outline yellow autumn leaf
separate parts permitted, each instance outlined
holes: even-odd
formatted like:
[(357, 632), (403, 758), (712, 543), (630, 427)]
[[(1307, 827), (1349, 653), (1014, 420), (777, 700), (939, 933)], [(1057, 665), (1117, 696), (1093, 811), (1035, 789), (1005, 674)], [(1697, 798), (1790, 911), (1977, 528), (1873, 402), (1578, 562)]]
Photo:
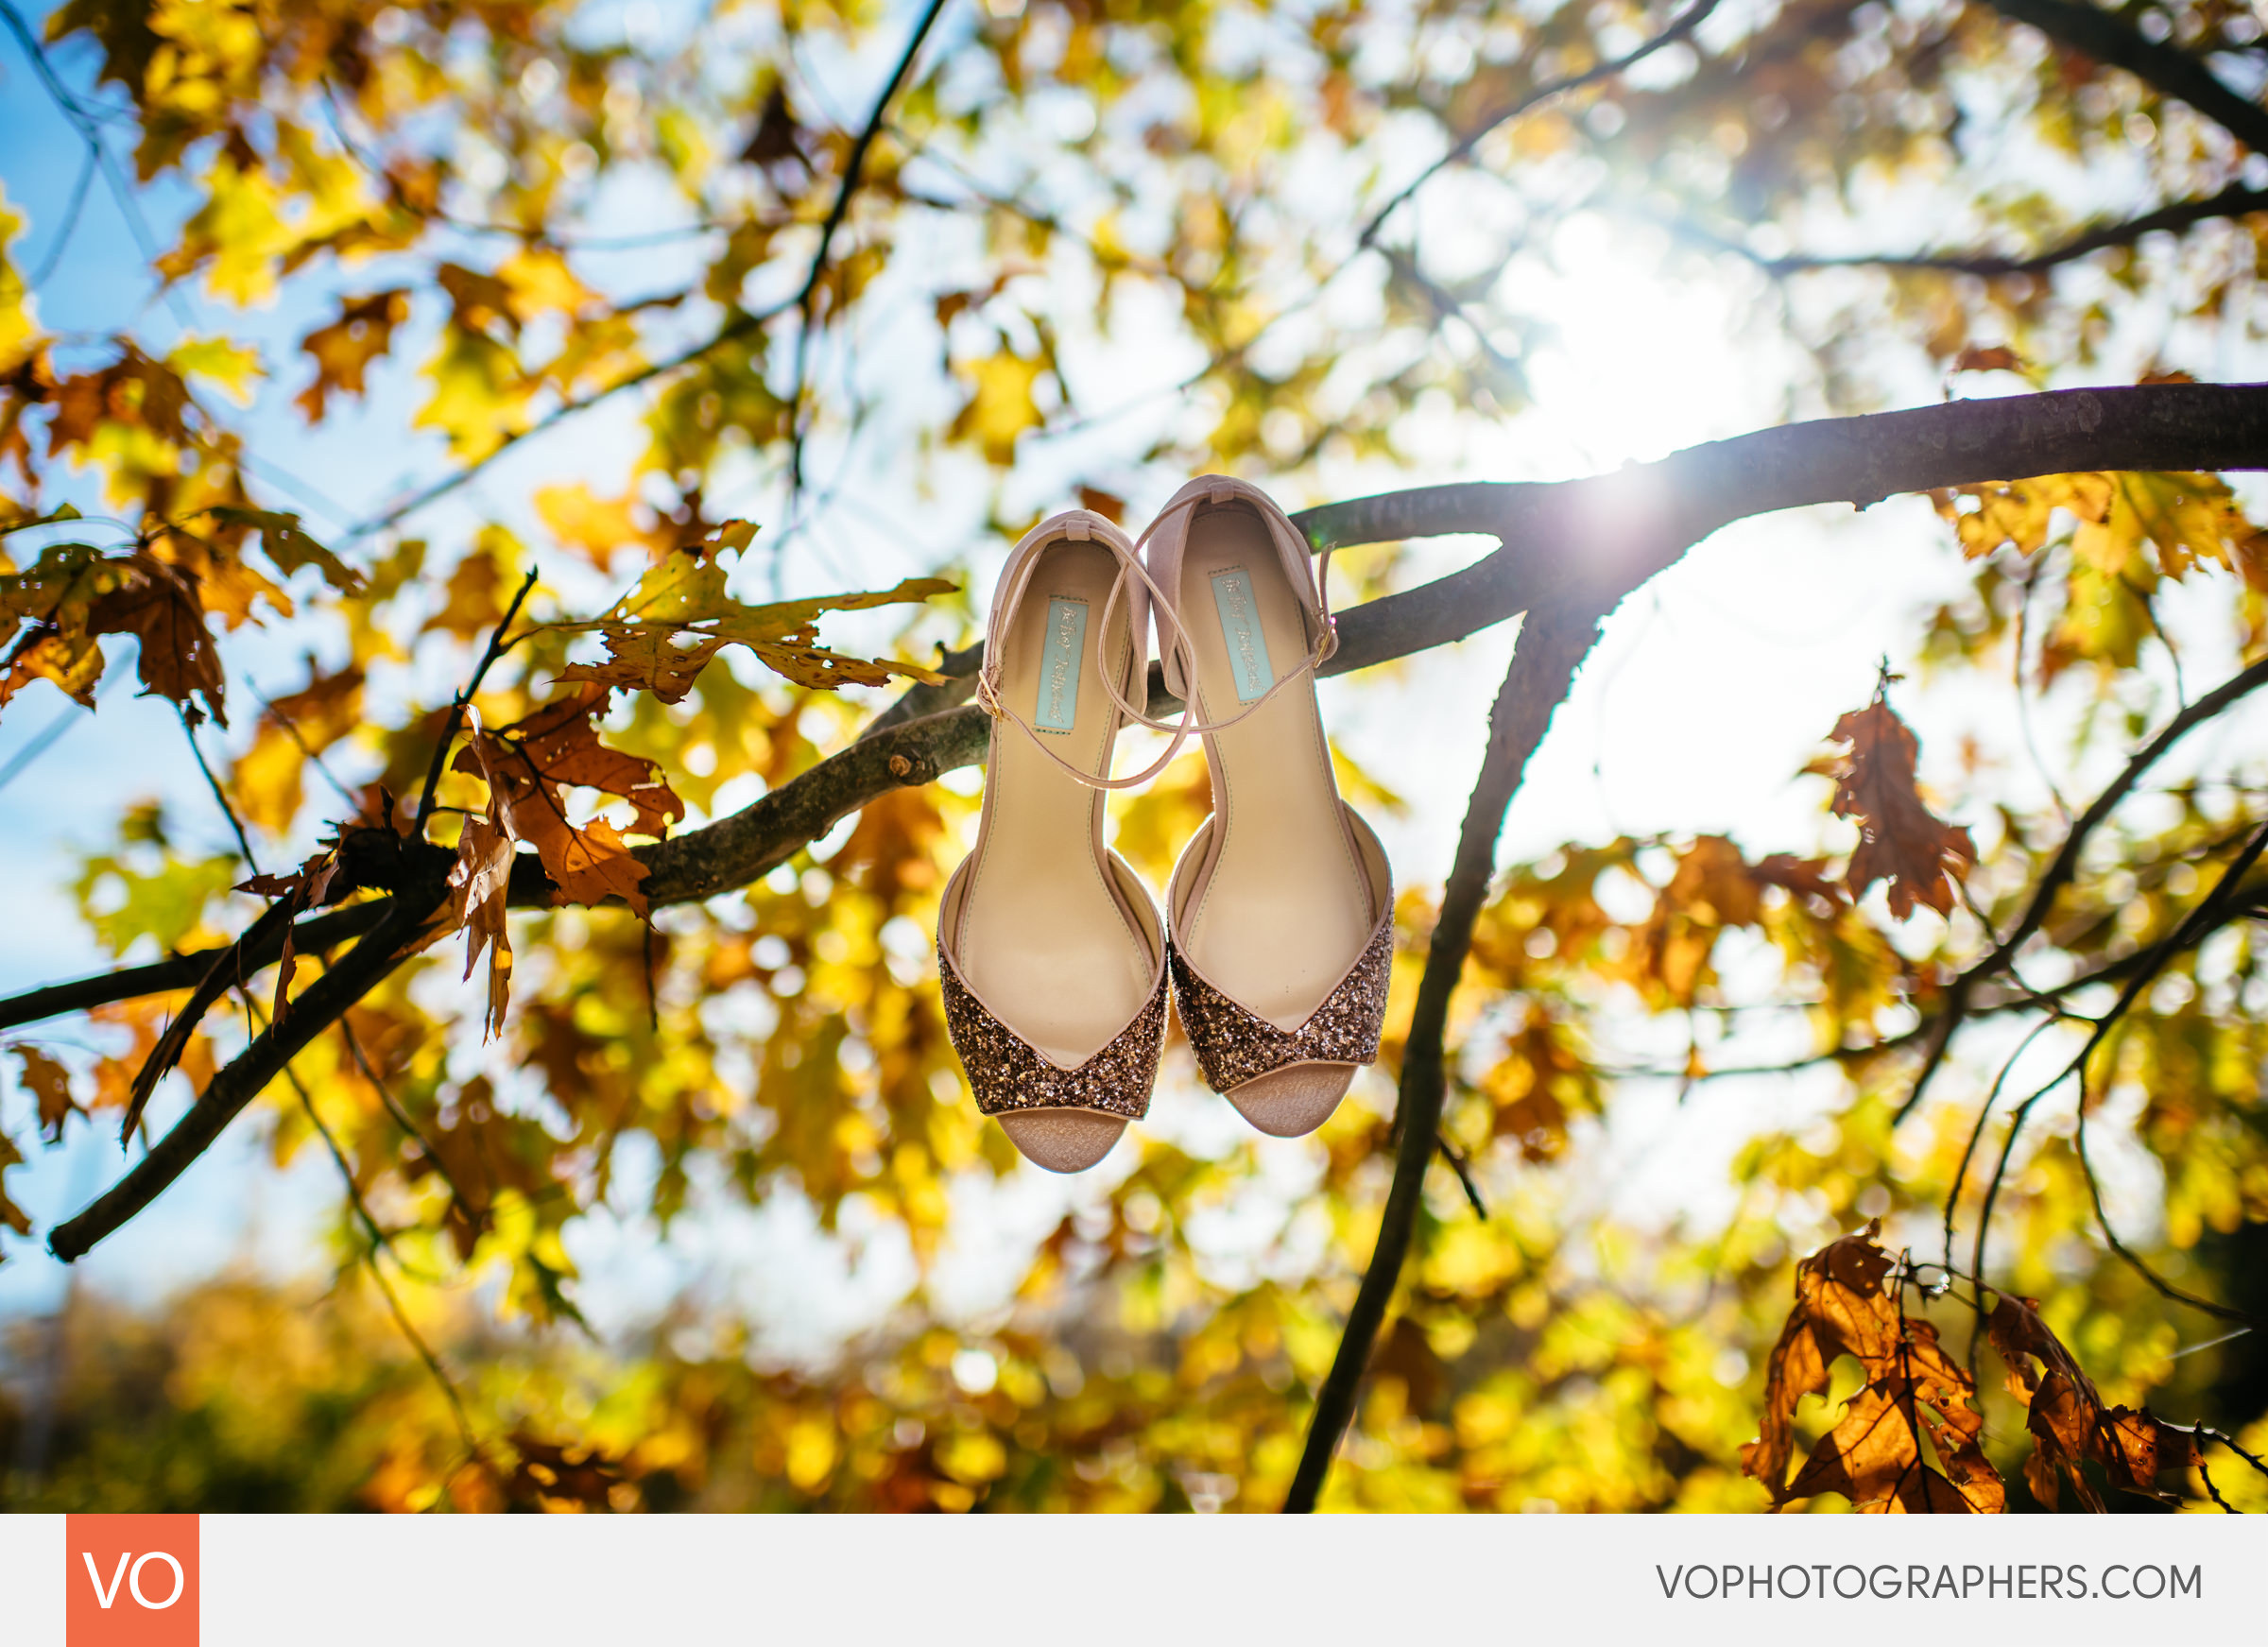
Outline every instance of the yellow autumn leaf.
[(644, 541), (644, 536), (631, 513), (634, 494), (627, 492), (617, 498), (601, 498), (586, 484), (580, 481), (540, 488), (533, 498), (539, 516), (560, 542), (580, 551), (595, 566), (604, 571), (617, 549)]
[(517, 252), (495, 269), (495, 276), (510, 290), (509, 305), (515, 317), (524, 323), (544, 313), (575, 315), (593, 300), (596, 295), (576, 276), (563, 257), (554, 249), (528, 248)]
[(193, 336), (185, 338), (164, 356), (166, 365), (185, 379), (200, 379), (214, 385), (240, 406), (251, 403), (254, 385), (265, 373), (257, 348), (224, 337), (199, 338)]
[(971, 398), (954, 422), (949, 433), (954, 440), (974, 440), (989, 463), (1004, 467), (1013, 461), (1017, 438), (1027, 430), (1040, 426), (1044, 421), (1032, 390), (1047, 368), (1043, 360), (1020, 357), (1005, 350), (958, 369), (973, 384)]
[(4, 187), (0, 189), (0, 369), (9, 368), (23, 357), (30, 341), (39, 335), (34, 300), (9, 253), (10, 246), (25, 225), (24, 215), (8, 208)]

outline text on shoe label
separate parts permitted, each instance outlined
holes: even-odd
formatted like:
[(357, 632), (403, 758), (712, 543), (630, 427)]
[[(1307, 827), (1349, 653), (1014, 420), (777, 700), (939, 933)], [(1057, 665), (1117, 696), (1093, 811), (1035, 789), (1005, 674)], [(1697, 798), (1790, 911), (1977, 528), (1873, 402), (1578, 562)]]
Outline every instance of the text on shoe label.
[(1242, 568), (1213, 573), (1211, 583), (1239, 702), (1250, 703), (1263, 695), (1276, 681), (1264, 637), (1260, 628), (1250, 577)]
[(1040, 729), (1067, 732), (1074, 729), (1088, 617), (1088, 602), (1056, 596), (1050, 602), (1035, 719)]

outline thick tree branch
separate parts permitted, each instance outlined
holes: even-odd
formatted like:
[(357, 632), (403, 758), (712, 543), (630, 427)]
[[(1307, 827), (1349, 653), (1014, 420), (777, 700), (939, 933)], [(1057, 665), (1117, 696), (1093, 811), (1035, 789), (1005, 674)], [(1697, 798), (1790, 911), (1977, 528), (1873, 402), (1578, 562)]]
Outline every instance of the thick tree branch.
[(1601, 609), (1582, 604), (1571, 609), (1542, 609), (1530, 612), (1491, 713), (1488, 745), (1469, 805), (1416, 1001), (1401, 1066), (1396, 1124), (1399, 1137), (1397, 1164), (1373, 1254), (1310, 1421), (1305, 1449), (1282, 1509), (1290, 1514), (1314, 1510), (1340, 1437), (1352, 1415), (1372, 1345), (1399, 1282), (1420, 1205), (1426, 1170), (1439, 1144), (1438, 1125), (1445, 1094), (1447, 1014), (1492, 876), (1497, 840), (1521, 777), (1597, 635)]
[(2268, 153), (2268, 112), (2219, 79), (2203, 61), (2174, 44), (2151, 41), (2124, 20), (2082, 0), (1992, 0), (1994, 9), (2011, 20), (2030, 25), (2056, 43), (2093, 60), (2128, 72), (2166, 95), (2186, 103), (2255, 151)]
[(377, 925), (298, 1000), (282, 1021), (270, 1024), (238, 1057), (214, 1076), (186, 1115), (114, 1185), (78, 1214), (55, 1227), (49, 1239), (50, 1251), (62, 1261), (73, 1261), (146, 1208), (218, 1137), (227, 1124), (309, 1043), (398, 965), (422, 916), (396, 899)]
[[(1579, 593), (1605, 610), (1722, 525), (1751, 515), (1836, 501), (1864, 506), (1902, 491), (2082, 470), (2268, 470), (2268, 385), (2156, 385), (1960, 402), (1887, 414), (1794, 424), (1688, 449), (1658, 461), (1572, 482), (1435, 486), (1319, 506), (1295, 517), (1317, 548), (1458, 534), (1497, 536), (1503, 546), (1459, 573), (1342, 613), (1339, 649), (1321, 673), (1343, 674), (1460, 640), (1529, 608)], [(983, 760), (988, 726), (980, 709), (966, 706), (893, 722), (900, 710), (885, 711), (867, 736), (729, 818), (637, 851), (651, 872), (644, 889), (656, 905), (694, 901), (748, 884), (883, 794)], [(0, 1027), (198, 982), (201, 957), (187, 957), (0, 1000)], [(372, 903), (305, 922), (297, 945), (303, 952), (365, 930), (383, 905)], [(547, 907), (552, 889), (530, 856), (513, 876), (513, 904)], [(906, 705), (951, 702), (953, 687), (909, 692)], [(1175, 708), (1153, 675), (1151, 713)]]
[[(0, 1030), (114, 1002), (193, 987), (211, 971), (215, 962), (238, 948), (233, 944), (170, 956), (163, 961), (122, 969), (32, 990), (0, 1002)], [(292, 931), (296, 953), (314, 954), (367, 934), (385, 915), (391, 901), (383, 900), (342, 907), (300, 922)], [(247, 980), (281, 957), (284, 935), (280, 927), (257, 942), (243, 939), (242, 969)]]

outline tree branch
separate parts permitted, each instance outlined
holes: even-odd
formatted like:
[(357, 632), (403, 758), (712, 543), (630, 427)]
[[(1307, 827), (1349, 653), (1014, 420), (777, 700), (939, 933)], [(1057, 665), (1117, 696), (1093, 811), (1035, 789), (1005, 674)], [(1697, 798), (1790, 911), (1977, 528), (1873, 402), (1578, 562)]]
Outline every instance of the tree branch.
[(1372, 1256), (1329, 1374), (1318, 1393), (1301, 1459), (1282, 1509), (1291, 1514), (1314, 1510), (1337, 1445), (1352, 1415), (1372, 1345), (1399, 1282), (1420, 1205), (1426, 1170), (1439, 1143), (1438, 1125), (1445, 1091), (1445, 1038), (1449, 1007), (1486, 895), (1504, 815), (1524, 770), (1598, 633), (1599, 609), (1581, 606), (1531, 611), (1492, 711), (1487, 748), (1469, 805), (1417, 997), (1400, 1072), (1396, 1124), (1399, 1135), (1397, 1165)]
[(846, 214), (858, 183), (868, 151), (883, 125), (885, 114), (945, 0), (931, 0), (865, 130), (856, 141), (846, 165), (843, 183), (821, 229), (821, 241), (803, 286), (796, 298), (761, 310), (734, 312), (711, 336), (579, 397), (568, 397), (524, 429), (507, 434), (494, 450), (435, 481), (352, 528), (346, 537), (352, 541), (391, 526), (468, 483), (514, 447), (621, 393), (690, 366), (730, 343), (757, 331), (792, 308), (803, 312), (804, 325), (798, 337), (796, 406), (800, 404), (812, 300), (824, 273), (833, 238)]
[[(2174, 384), (1963, 401), (1899, 412), (1786, 425), (1693, 448), (1600, 476), (1555, 483), (1474, 483), (1417, 489), (1315, 507), (1294, 517), (1317, 549), (1461, 533), (1497, 536), (1503, 546), (1459, 573), (1342, 613), (1339, 650), (1319, 673), (1335, 676), (1463, 639), (1531, 607), (1580, 594), (1605, 610), (1722, 525), (1756, 514), (1836, 501), (1865, 506), (1902, 491), (2082, 470), (2268, 470), (2268, 385)], [(654, 905), (696, 901), (748, 884), (883, 794), (983, 761), (989, 723), (975, 706), (899, 720), (886, 710), (866, 736), (732, 816), (635, 851), (651, 872), (643, 888)], [(0, 1028), (145, 993), (194, 986), (216, 951), (29, 992), (0, 1004)], [(303, 922), (297, 947), (307, 951), (364, 932), (387, 905), (372, 902)], [(532, 857), (523, 857), (510, 896), (515, 906), (548, 906), (552, 888)], [(1176, 708), (1153, 671), (1150, 713)], [(957, 686), (917, 701), (948, 702)]]
[(1686, 38), (1715, 9), (1719, 0), (1697, 0), (1659, 32), (1620, 58), (1604, 60), (1582, 72), (1537, 86), (1506, 104), (1486, 112), (1441, 155), (1369, 216), (1356, 243), (1357, 252), (1372, 248), (1388, 220), (1440, 171), (1468, 158), (1491, 132), (1543, 103), (1567, 93), (1612, 77), (1673, 43)]
[(466, 685), (454, 697), (425, 777), (414, 822), (417, 838), (423, 839), (425, 827), (432, 812), (436, 793), (444, 771), (449, 752), (460, 729), (467, 707), (478, 692), (488, 672), (508, 647), (507, 633), (538, 578), (538, 571), (531, 567), (493, 631)]
[(1910, 1115), (1919, 1104), (1969, 1008), (1969, 1001), (1978, 984), (2009, 965), (2022, 946), (2045, 922), (2058, 895), (2072, 879), (2088, 839), (2127, 796), (2142, 775), (2190, 731), (2268, 682), (2268, 658), (2243, 670), (2185, 710), (2138, 753), (2077, 819), (2041, 879), (2016, 927), (1982, 959), (1955, 978), (1924, 1045), (1921, 1066), (1908, 1094), (1891, 1119), (1894, 1126)]
[[(215, 961), (238, 948), (232, 944), (173, 955), (160, 962), (113, 970), (35, 989), (0, 1002), (0, 1030), (114, 1002), (194, 987), (207, 975)], [(312, 954), (365, 935), (385, 916), (391, 902), (382, 900), (351, 905), (301, 921), (291, 931), (296, 953)], [(257, 941), (243, 940), (242, 967), (247, 979), (281, 957), (284, 933), (279, 928)]]
[(72, 1262), (146, 1207), (217, 1138), (226, 1125), (310, 1042), (397, 966), (422, 915), (400, 900), (392, 900), (377, 925), (295, 1003), (293, 1011), (263, 1031), (238, 1057), (214, 1076), (186, 1115), (117, 1182), (82, 1211), (54, 1228), (49, 1240), (49, 1250), (61, 1261)]
[(2122, 18), (2080, 0), (1992, 0), (1993, 8), (2011, 20), (2030, 25), (2055, 42), (2085, 56), (2130, 73), (2166, 95), (2186, 103), (2255, 151), (2268, 153), (2268, 113), (2214, 76), (2204, 62), (2173, 44), (2151, 41)]
[(2024, 256), (1987, 252), (1864, 253), (1835, 256), (1809, 255), (1764, 256), (1736, 238), (1690, 222), (1646, 214), (1678, 238), (1740, 255), (1772, 277), (1830, 268), (1874, 268), (1956, 273), (1992, 279), (2038, 274), (2100, 250), (2129, 246), (2156, 232), (2177, 232), (2205, 221), (2243, 216), (2268, 211), (2268, 191), (2233, 183), (2213, 196), (2174, 202), (2130, 219), (2091, 223), (2056, 246)]
[(789, 404), (789, 515), (802, 486), (803, 409), (808, 379), (809, 345), (816, 319), (816, 299), (828, 267), (833, 237), (846, 218), (861, 181), (868, 150), (885, 127), (888, 109), (912, 70), (926, 39), (943, 9), (946, 0), (932, 0), (915, 26), (891, 75), (847, 158), (840, 186), (821, 231), (819, 242), (795, 305), (799, 313)]

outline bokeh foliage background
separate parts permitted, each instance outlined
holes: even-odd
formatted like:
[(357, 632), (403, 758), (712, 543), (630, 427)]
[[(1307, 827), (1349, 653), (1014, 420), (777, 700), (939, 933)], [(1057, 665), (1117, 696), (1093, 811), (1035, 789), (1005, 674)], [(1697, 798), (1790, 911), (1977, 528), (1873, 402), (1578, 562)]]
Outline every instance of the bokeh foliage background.
[[(197, 738), (213, 764), (80, 840), (73, 894), (100, 950), (124, 961), (227, 942), (263, 908), (232, 885), (316, 850), (324, 828), (418, 792), (445, 708), (531, 570), (533, 621), (585, 619), (687, 543), (711, 542), (742, 604), (944, 575), (962, 592), (826, 620), (850, 654), (917, 667), (971, 638), (999, 551), (1045, 509), (1079, 500), (1137, 518), (1193, 471), (1246, 472), (1296, 502), (1494, 472), (1492, 429), (1553, 403), (1532, 373), (1585, 249), (1730, 294), (1726, 323), (1791, 416), (2148, 374), (2244, 375), (2255, 359), (2265, 164), (2244, 134), (2165, 94), (2148, 50), (2119, 60), (1986, 4), (1421, 4), (546, 5), (525, 0), (73, 0), (41, 19), (11, 7), (10, 95), (52, 99), (70, 133), (35, 159), (75, 180), (54, 221), (0, 218), (0, 451), (11, 515), (83, 514), (7, 537), (14, 572), (68, 540), (185, 578), (208, 646), (137, 616), (80, 646), (12, 651), (0, 726), (18, 740), (138, 668), (151, 742)], [(239, 1266), (141, 1300), (82, 1285), (0, 1322), (0, 1501), (14, 1508), (1273, 1508), (1380, 1216), (1399, 1039), (1439, 888), (1408, 883), (1385, 1065), (1316, 1139), (1267, 1148), (1221, 1126), (1148, 1128), (1038, 1226), (986, 1211), (1028, 1170), (971, 1108), (943, 1029), (928, 935), (976, 810), (972, 782), (898, 791), (750, 887), (644, 921), (621, 907), (517, 913), (502, 1027), (450, 945), (393, 974), (239, 1121), (275, 1165), (338, 1166), (297, 1270)], [(1768, 1497), (1741, 1468), (1798, 1258), (1863, 1224), (1966, 1269), (2010, 1111), (2080, 1045), (2134, 956), (2182, 922), (2259, 827), (2267, 771), (2240, 714), (2136, 790), (1903, 1123), (1928, 1013), (2027, 906), (2072, 816), (2180, 704), (2268, 651), (2268, 560), (2238, 494), (2208, 476), (2075, 476), (1910, 506), (1896, 551), (1960, 571), (1955, 592), (1910, 611), (1888, 700), (1936, 702), (1924, 793), (1974, 848), (1931, 907), (1893, 909), (1814, 776), (1798, 832), (1596, 832), (1502, 873), (1457, 1000), (1446, 1157), (1328, 1506), (1752, 1510)], [(2258, 892), (2245, 881), (2104, 1040), (2085, 1087), (2113, 1219), (2159, 1275), (2242, 1312), (2268, 1309)], [(2105, 1244), (2067, 1085), (2043, 1096), (1995, 1180), (1987, 1278), (2033, 1297), (2105, 1393), (2268, 1450), (2268, 1342), (2169, 1299)], [(675, 1271), (627, 1327), (585, 1324), (576, 1243), (601, 1221), (695, 1249), (718, 1209), (807, 1209), (817, 1251), (903, 1250), (912, 1279), (885, 1312), (794, 1352)], [(680, 697), (626, 692), (599, 721), (608, 745), (655, 763), (692, 824), (736, 809), (848, 743), (887, 693), (836, 690), (734, 653)], [(17, 1031), (0, 1063), (0, 1254), (29, 1262), (35, 1220), (8, 1198), (70, 1140), (115, 1131), (178, 992)], [(1727, 1168), (1637, 1216), (1601, 1179), (1616, 1116), (1713, 1105), (1744, 1131)], [(2252, 96), (2268, 74), (2257, 13), (2219, 1), (2080, 9)], [(136, 299), (103, 322), (48, 329), (71, 235), (97, 213), (146, 244)], [(1114, 810), (1120, 848), (1156, 885), (1208, 803), (1194, 759)], [(485, 678), (482, 724), (518, 723), (597, 653), (585, 632), (547, 626)], [(257, 1030), (266, 976), (194, 1037), (148, 1115), (157, 1130)], [(1355, 803), (1447, 840), (1467, 775), (1400, 796), (1346, 758)], [(1986, 1375), (1984, 1449), (2023, 1505), (2024, 1412)], [(1417, 549), (1343, 556), (1344, 603), (1419, 580)], [(973, 1312), (937, 1277), (972, 1244), (1002, 1279)], [(958, 548), (911, 550), (896, 527), (929, 507), (971, 525)], [(2232, 1503), (2268, 1509), (2268, 1475), (2217, 1476)], [(451, 770), (440, 801), (480, 815), (478, 773)], [(1194, 1070), (1176, 1046), (1163, 1083), (1194, 1107)], [(1821, 742), (1863, 695), (1815, 706)], [(1481, 722), (1486, 688), (1432, 712)]]

